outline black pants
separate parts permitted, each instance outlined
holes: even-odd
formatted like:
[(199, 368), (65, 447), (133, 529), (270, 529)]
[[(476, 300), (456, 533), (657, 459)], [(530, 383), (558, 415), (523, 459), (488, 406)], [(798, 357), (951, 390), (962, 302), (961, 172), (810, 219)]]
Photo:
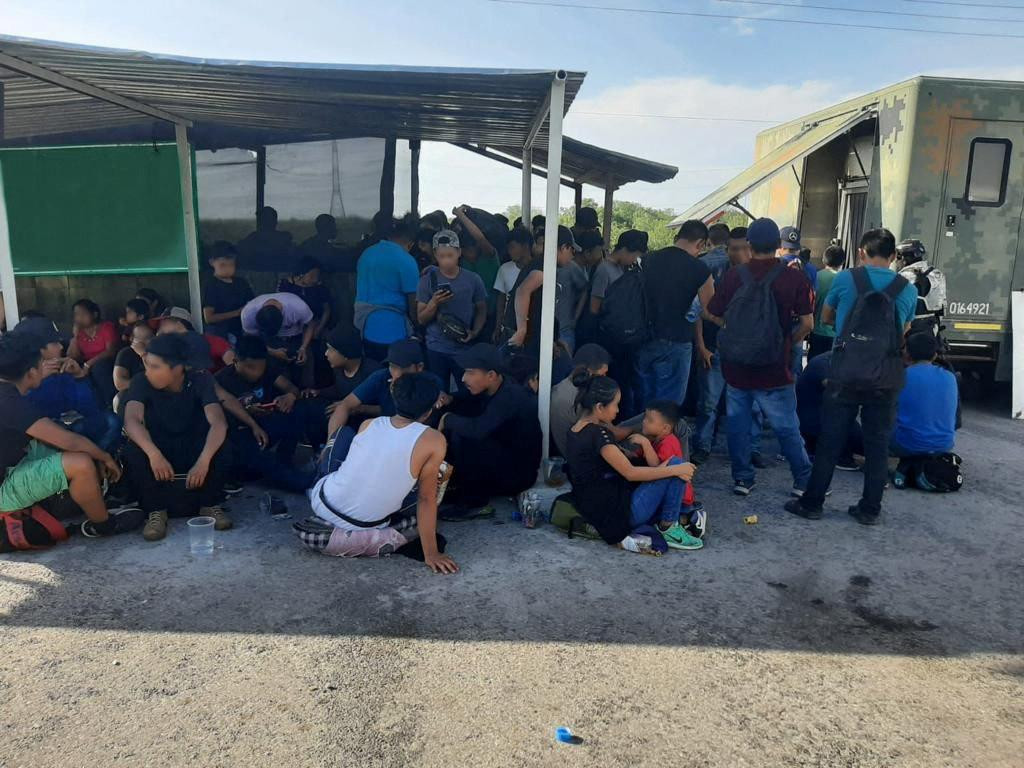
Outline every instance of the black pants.
[[(205, 483), (201, 488), (191, 490), (186, 489), (184, 477), (166, 483), (155, 480), (148, 458), (136, 444), (129, 442), (122, 454), (126, 475), (130, 480), (141, 507), (146, 513), (163, 509), (176, 516), (189, 516), (197, 514), (200, 508), (215, 506), (223, 500), (224, 449), (219, 450), (211, 462)], [(204, 448), (209, 424), (204, 421), (181, 435), (163, 435), (151, 432), (152, 439), (173, 468), (175, 475), (187, 475)]]
[(830, 388), (825, 393), (822, 434), (818, 438), (810, 480), (803, 496), (803, 505), (809, 508), (820, 508), (823, 504), (826, 492), (830, 486), (837, 461), (847, 446), (847, 441), (859, 413), (865, 461), (863, 490), (859, 505), (862, 511), (869, 514), (879, 514), (888, 471), (889, 444), (895, 416), (896, 394), (890, 392), (852, 393)]
[(834, 342), (835, 338), (812, 333), (808, 338), (809, 343), (808, 347), (807, 360), (809, 361), (815, 357), (831, 350)]
[(448, 433), (447, 461), (455, 468), (452, 480), (444, 501), (469, 507), (480, 507), (496, 496), (514, 496), (533, 486), (537, 478), (540, 463), (523, 453), (522, 446), (502, 446), (493, 439), (480, 441), (468, 439)]

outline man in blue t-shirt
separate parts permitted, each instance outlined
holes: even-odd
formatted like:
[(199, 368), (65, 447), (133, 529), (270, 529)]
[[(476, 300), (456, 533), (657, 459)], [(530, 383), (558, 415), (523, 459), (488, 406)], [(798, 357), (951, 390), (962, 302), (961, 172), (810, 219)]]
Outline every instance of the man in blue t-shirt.
[(361, 331), (366, 356), (372, 359), (381, 359), (386, 355), (388, 345), (408, 337), (416, 320), (416, 306), (415, 295), (419, 281), (419, 271), (415, 260), (408, 251), (415, 239), (415, 229), (408, 219), (388, 220), (378, 223), (378, 235), (383, 239), (364, 250), (357, 263), (357, 282), (353, 324)]
[[(786, 510), (805, 519), (821, 519), (823, 505), (837, 462), (847, 441), (850, 426), (859, 416), (863, 433), (864, 481), (861, 499), (847, 511), (862, 525), (876, 525), (880, 519), (882, 497), (888, 474), (888, 451), (899, 390), (853, 390), (830, 386), (826, 395), (822, 430), (817, 446), (810, 480), (802, 497), (786, 504)], [(874, 291), (883, 291), (899, 276), (889, 268), (896, 254), (896, 239), (890, 231), (882, 228), (868, 231), (861, 238), (858, 250), (859, 266), (864, 267)], [(837, 339), (842, 337), (844, 326), (857, 301), (858, 295), (852, 271), (847, 269), (836, 276), (821, 312), (821, 321), (836, 328)], [(909, 282), (898, 294), (894, 303), (895, 321), (904, 334), (908, 328), (916, 307), (917, 291)]]
[(906, 372), (906, 384), (899, 396), (895, 427), (891, 442), (891, 452), (900, 457), (953, 452), (954, 448), (957, 410), (959, 395), (955, 376), (947, 369), (934, 364), (937, 352), (936, 338), (930, 331), (909, 335), (906, 344), (906, 351), (911, 363)]

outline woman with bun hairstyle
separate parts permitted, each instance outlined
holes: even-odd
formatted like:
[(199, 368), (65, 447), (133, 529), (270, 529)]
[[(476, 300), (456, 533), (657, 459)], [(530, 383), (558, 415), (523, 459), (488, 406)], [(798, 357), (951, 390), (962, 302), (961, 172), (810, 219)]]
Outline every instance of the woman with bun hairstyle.
[[(578, 510), (608, 544), (620, 546), (633, 530), (646, 525), (656, 525), (670, 547), (692, 549), (692, 539), (679, 523), (685, 483), (691, 480), (695, 471), (694, 465), (674, 458), (659, 466), (634, 466), (617, 444), (610, 426), (618, 415), (621, 392), (615, 381), (606, 376), (594, 376), (580, 382), (577, 400), (579, 418), (570, 430), (567, 439), (567, 460)], [(653, 450), (645, 437), (637, 434), (628, 439), (648, 452)]]

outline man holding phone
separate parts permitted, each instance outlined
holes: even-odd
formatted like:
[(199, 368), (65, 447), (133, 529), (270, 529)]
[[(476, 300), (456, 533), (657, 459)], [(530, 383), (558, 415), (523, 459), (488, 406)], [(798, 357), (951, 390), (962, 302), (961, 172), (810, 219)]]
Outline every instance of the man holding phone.
[(450, 390), (452, 375), (458, 384), (461, 380), (463, 370), (455, 361), (455, 356), (481, 334), (487, 319), (486, 289), (480, 276), (461, 267), (459, 263), (461, 252), (458, 235), (450, 230), (442, 230), (434, 235), (433, 244), (436, 266), (429, 267), (421, 278), (417, 293), (417, 313), (419, 323), (426, 327), (427, 369), (441, 379), (444, 391)]

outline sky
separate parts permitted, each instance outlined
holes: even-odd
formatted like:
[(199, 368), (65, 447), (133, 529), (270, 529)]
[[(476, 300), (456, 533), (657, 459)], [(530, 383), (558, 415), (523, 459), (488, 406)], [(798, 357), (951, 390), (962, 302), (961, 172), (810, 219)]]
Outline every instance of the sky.
[[(836, 102), (920, 74), (1024, 80), (1024, 0), (744, 0), (541, 0), (531, 3), (484, 0), (376, 0), (372, 3), (343, 0), (294, 0), (272, 3), (259, 0), (3, 0), (0, 4), (0, 29), (4, 34), (200, 57), (372, 64), (571, 69), (588, 72), (582, 90), (565, 118), (565, 133), (583, 141), (680, 167), (676, 179), (659, 185), (629, 184), (616, 197), (681, 212), (750, 164), (756, 132)], [(465, 203), (496, 211), (519, 202), (520, 172), (446, 145), (425, 143), (421, 161), (422, 210)], [(534, 206), (543, 200), (543, 180), (535, 181)], [(601, 190), (585, 187), (584, 195), (601, 200)], [(571, 204), (572, 190), (564, 189), (561, 204)]]

